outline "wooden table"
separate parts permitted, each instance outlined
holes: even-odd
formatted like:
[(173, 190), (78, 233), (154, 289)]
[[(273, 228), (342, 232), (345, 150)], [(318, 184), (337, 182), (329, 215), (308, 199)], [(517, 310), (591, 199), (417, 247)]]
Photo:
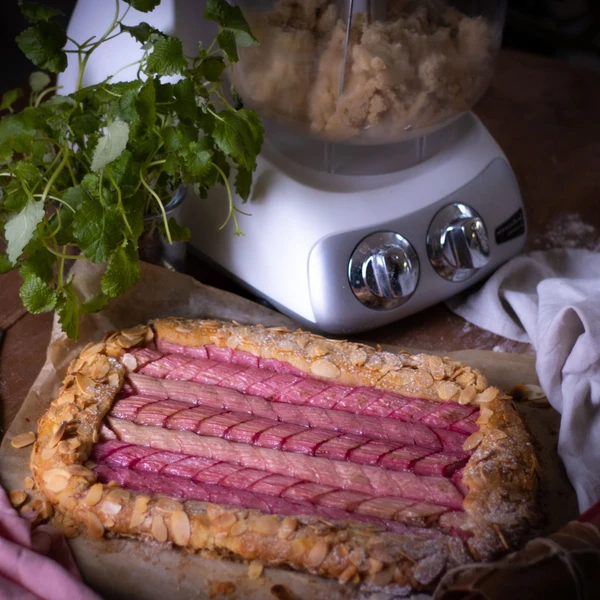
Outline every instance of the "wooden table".
[[(527, 247), (532, 250), (564, 246), (600, 250), (600, 74), (547, 59), (503, 50), (492, 85), (476, 111), (506, 153), (517, 175), (525, 201), (529, 227)], [(5, 429), (10, 424), (43, 364), (53, 315), (31, 316), (22, 308), (18, 294), (21, 279), (15, 272), (0, 277), (0, 328), (6, 331), (0, 358), (0, 400), (2, 404), (2, 424)], [(361, 336), (367, 340), (437, 351), (471, 348), (479, 348), (521, 353), (531, 352), (530, 346), (510, 341), (474, 327), (452, 313), (442, 305), (437, 305), (415, 316)], [(206, 268), (192, 263), (192, 273), (201, 273), (204, 283), (235, 289)]]

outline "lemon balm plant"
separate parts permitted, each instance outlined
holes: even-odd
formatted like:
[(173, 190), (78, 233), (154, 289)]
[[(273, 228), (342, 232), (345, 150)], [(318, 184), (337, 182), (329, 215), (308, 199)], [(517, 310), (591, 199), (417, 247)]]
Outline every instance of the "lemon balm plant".
[[(150, 13), (161, 0), (126, 0), (126, 10), (114, 0), (114, 20), (99, 38), (71, 40), (56, 19), (59, 11), (36, 3), (20, 2), (21, 11), (31, 25), (16, 38), (20, 48), (39, 70), (30, 75), (29, 106), (17, 112), (12, 109), (24, 94), (18, 89), (3, 94), (0, 109), (5, 112), (0, 123), (0, 233), (7, 251), (0, 254), (0, 273), (18, 269), (23, 281), (19, 296), (31, 314), (56, 310), (64, 333), (77, 339), (80, 314), (105, 309), (110, 298), (121, 294), (136, 282), (140, 275), (138, 245), (148, 214), (159, 214), (161, 232), (169, 242), (187, 240), (190, 232), (166, 214), (165, 205), (182, 185), (192, 185), (201, 197), (215, 185), (225, 185), (229, 199), (229, 215), (237, 223), (230, 178), (238, 195), (247, 199), (264, 131), (256, 112), (229, 104), (223, 89), (225, 72), (238, 59), (237, 47), (257, 44), (239, 8), (220, 0), (206, 0), (204, 16), (220, 25), (218, 36), (208, 48), (200, 45), (196, 56), (186, 56), (181, 39), (167, 35), (143, 22), (131, 27), (123, 22), (130, 9)], [(99, 83), (83, 87), (84, 73), (91, 55), (103, 44), (120, 35), (131, 35), (143, 48), (135, 79), (125, 82), (113, 81), (116, 74)], [(90, 298), (79, 298), (68, 268), (72, 261), (83, 259), (106, 265), (99, 290)], [(58, 74), (66, 69), (69, 56), (78, 63), (78, 88), (71, 94), (62, 96), (47, 73)]]

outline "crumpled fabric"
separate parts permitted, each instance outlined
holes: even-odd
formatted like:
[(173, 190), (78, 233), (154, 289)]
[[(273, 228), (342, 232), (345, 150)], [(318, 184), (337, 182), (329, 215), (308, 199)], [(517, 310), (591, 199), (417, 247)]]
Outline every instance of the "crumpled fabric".
[(453, 298), (447, 304), (451, 310), (476, 326), (513, 340), (532, 344), (536, 352), (536, 368), (541, 386), (551, 404), (561, 415), (558, 450), (577, 495), (580, 511), (584, 511), (600, 500), (600, 253), (581, 249), (557, 249), (543, 252), (534, 252), (516, 257), (499, 268), (478, 291)]
[(0, 600), (101, 600), (101, 598), (88, 588), (83, 582), (64, 537), (54, 528), (48, 525), (43, 525), (33, 528), (28, 520), (20, 516), (11, 505), (5, 492), (0, 487)]

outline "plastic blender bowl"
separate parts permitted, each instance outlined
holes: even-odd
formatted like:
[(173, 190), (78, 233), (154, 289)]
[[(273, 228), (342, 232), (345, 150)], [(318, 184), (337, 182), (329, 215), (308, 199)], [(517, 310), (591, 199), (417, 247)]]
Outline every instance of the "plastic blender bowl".
[(431, 0), (237, 0), (260, 45), (239, 49), (240, 59), (233, 72), (233, 82), (244, 103), (278, 124), (325, 141), (349, 144), (390, 144), (425, 135), (453, 121), (476, 104), (489, 85), (500, 46), (506, 6), (506, 0), (457, 1)]

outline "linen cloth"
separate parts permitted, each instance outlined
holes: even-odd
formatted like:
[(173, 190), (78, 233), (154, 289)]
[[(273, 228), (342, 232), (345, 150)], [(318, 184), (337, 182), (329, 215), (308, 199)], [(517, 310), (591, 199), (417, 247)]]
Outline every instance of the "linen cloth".
[(536, 350), (536, 368), (541, 386), (551, 404), (561, 415), (558, 450), (577, 495), (581, 512), (600, 501), (600, 253), (581, 249), (557, 249), (543, 252), (534, 252), (516, 257), (499, 268), (478, 291), (453, 298), (446, 303), (451, 310), (476, 326), (513, 340), (531, 343)]

